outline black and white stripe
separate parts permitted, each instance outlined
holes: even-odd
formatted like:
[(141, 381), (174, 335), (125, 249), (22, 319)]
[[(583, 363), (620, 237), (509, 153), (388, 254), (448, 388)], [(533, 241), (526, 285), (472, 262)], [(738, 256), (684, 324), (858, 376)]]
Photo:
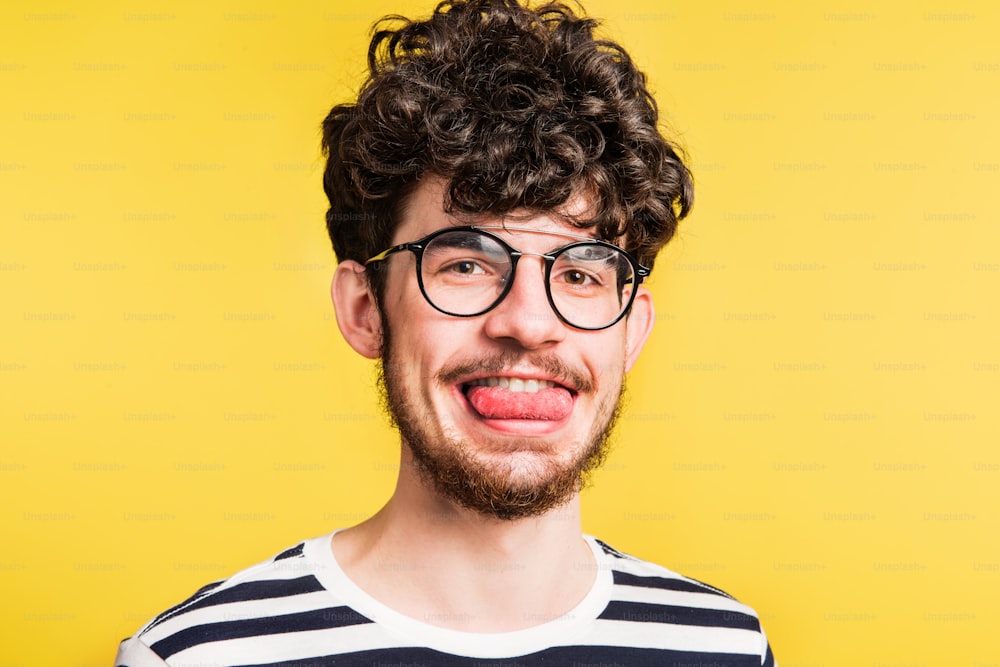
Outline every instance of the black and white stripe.
[(407, 618), (379, 604), (351, 583), (333, 559), (329, 535), (303, 543), (228, 579), (205, 586), (186, 601), (159, 615), (121, 646), (116, 665), (124, 667), (192, 667), (227, 666), (256, 667), (397, 666), (527, 667), (536, 665), (710, 667), (776, 667), (767, 642), (754, 611), (715, 588), (623, 554), (594, 539), (588, 538), (598, 562), (597, 582), (585, 601), (562, 619), (515, 633), (478, 634), (452, 631)]

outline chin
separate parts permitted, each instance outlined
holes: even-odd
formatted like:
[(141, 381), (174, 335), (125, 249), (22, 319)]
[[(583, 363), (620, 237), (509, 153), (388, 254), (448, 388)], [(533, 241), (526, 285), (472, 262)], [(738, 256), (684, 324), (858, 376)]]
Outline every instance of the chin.
[(543, 484), (546, 479), (552, 476), (553, 467), (563, 468), (562, 462), (554, 461), (552, 455), (544, 452), (522, 450), (498, 455), (488, 455), (481, 463), (484, 468), (491, 469), (496, 476), (506, 478), (508, 482), (520, 485)]

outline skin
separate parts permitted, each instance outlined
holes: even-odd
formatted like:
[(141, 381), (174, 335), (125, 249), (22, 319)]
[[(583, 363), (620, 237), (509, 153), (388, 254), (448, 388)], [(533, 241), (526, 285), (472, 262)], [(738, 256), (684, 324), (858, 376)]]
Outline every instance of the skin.
[[(410, 413), (419, 417), (428, 447), (460, 447), (482, 467), (518, 484), (532, 484), (556, 467), (571, 465), (585, 455), (597, 431), (611, 417), (626, 373), (633, 366), (651, 330), (654, 315), (651, 294), (640, 286), (630, 316), (602, 332), (570, 329), (557, 318), (546, 299), (540, 258), (523, 257), (509, 295), (494, 310), (473, 318), (457, 318), (435, 311), (419, 293), (412, 253), (398, 253), (389, 273), (384, 306), (392, 332), (392, 359), (406, 360), (395, 368), (399, 396)], [(538, 516), (506, 521), (465, 507), (442, 495), (416, 466), (408, 443), (402, 438), (400, 474), (392, 498), (375, 516), (352, 528), (337, 533), (332, 544), (333, 553), (346, 574), (366, 592), (390, 608), (433, 625), (473, 632), (506, 632), (537, 625), (567, 613), (587, 595), (597, 575), (592, 553), (582, 538), (578, 491)], [(572, 413), (561, 421), (483, 419), (470, 408), (461, 391), (461, 383), (442, 382), (441, 373), (460, 363), (503, 354), (512, 361), (496, 375), (551, 379), (532, 355), (552, 356), (587, 379), (592, 388), (574, 392)], [(379, 358), (383, 323), (369, 289), (362, 264), (345, 260), (336, 271), (331, 289), (339, 326), (347, 342), (364, 357)], [(413, 240), (443, 227), (470, 223), (445, 214), (443, 205), (445, 182), (429, 176), (410, 195), (392, 244)], [(557, 236), (508, 233), (504, 237), (521, 251), (544, 252), (569, 242)], [(512, 224), (556, 232), (580, 234), (558, 215), (526, 214)], [(587, 198), (575, 197), (560, 212), (576, 214), (586, 212)], [(497, 217), (483, 217), (481, 224), (499, 224)]]

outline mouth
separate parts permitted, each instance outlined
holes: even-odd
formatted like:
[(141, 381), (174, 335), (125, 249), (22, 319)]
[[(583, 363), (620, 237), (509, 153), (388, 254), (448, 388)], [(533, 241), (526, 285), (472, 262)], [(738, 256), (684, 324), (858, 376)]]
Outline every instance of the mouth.
[(554, 422), (567, 418), (571, 412), (577, 392), (553, 380), (541, 378), (497, 375), (472, 379), (459, 385), (459, 389), (473, 412), (482, 418), (490, 420), (530, 420)]
[(549, 380), (530, 378), (509, 377), (503, 376), (491, 376), (474, 380), (464, 385), (465, 389), (476, 386), (500, 387), (515, 393), (534, 393), (557, 386), (556, 382)]

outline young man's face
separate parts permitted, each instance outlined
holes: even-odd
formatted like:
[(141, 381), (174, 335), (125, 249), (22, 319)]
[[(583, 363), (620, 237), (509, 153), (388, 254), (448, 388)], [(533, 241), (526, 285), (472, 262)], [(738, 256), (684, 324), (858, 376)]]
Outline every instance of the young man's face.
[[(589, 332), (570, 327), (557, 317), (546, 297), (543, 259), (532, 255), (520, 258), (510, 292), (496, 308), (475, 317), (457, 317), (440, 312), (425, 301), (418, 285), (413, 252), (401, 252), (390, 257), (382, 310), (384, 379), (387, 403), (424, 478), (442, 495), (466, 507), (504, 519), (538, 515), (569, 500), (578, 491), (583, 473), (600, 463), (619, 402), (624, 374), (635, 360), (652, 324), (652, 306), (648, 292), (640, 288), (631, 316), (607, 329)], [(412, 242), (442, 228), (465, 224), (445, 214), (442, 204), (445, 184), (439, 179), (426, 179), (413, 191), (392, 243)], [(535, 215), (509, 223), (554, 235), (492, 230), (518, 251), (547, 253), (573, 241), (562, 234), (581, 235), (581, 231), (555, 216)], [(568, 201), (566, 213), (583, 212), (587, 202), (580, 199)], [(497, 219), (484, 218), (476, 224), (498, 225)]]

